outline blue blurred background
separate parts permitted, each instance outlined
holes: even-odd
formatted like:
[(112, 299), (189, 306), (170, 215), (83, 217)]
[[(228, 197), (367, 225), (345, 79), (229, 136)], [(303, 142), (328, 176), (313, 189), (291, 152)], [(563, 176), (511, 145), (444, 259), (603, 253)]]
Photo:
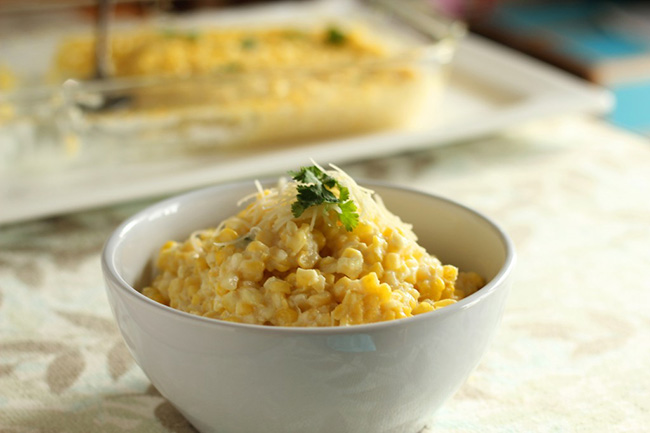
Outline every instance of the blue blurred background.
[(463, 5), (463, 9), (457, 9), (457, 13), (464, 15), (473, 31), (545, 61), (612, 90), (616, 98), (616, 106), (609, 116), (611, 122), (624, 128), (650, 137), (650, 1), (608, 1), (578, 0), (568, 1), (482, 0), (455, 2), (447, 0), (447, 4)]

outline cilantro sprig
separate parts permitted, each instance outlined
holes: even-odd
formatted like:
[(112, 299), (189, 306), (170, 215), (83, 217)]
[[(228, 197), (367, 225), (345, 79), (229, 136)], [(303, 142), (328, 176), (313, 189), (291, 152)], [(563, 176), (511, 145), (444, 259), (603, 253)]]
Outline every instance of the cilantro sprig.
[(325, 37), (325, 42), (328, 44), (338, 46), (342, 45), (346, 43), (348, 38), (346, 34), (342, 30), (335, 26), (331, 26), (326, 30)]
[[(358, 225), (359, 217), (355, 203), (350, 198), (349, 189), (341, 185), (338, 181), (315, 166), (309, 167), (301, 167), (299, 172), (290, 171), (289, 173), (298, 184), (297, 189), (298, 193), (295, 201), (292, 205), (292, 212), (295, 218), (299, 217), (310, 207), (323, 205), (323, 210), (326, 214), (332, 209), (338, 214), (338, 218), (347, 231), (351, 231)], [(333, 190), (335, 187), (339, 192), (338, 198)]]
[(256, 49), (258, 45), (258, 40), (252, 37), (247, 37), (241, 40), (241, 48), (248, 51)]

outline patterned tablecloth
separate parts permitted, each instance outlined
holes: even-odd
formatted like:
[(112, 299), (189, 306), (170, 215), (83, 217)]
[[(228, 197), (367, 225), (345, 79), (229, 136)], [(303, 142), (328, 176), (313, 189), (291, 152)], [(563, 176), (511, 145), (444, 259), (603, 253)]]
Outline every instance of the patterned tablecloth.
[[(456, 396), (439, 411), (431, 432), (650, 432), (650, 143), (590, 118), (544, 120), (492, 137), (403, 156), (343, 166), (354, 176), (384, 179), (448, 196), (482, 211), (499, 221), (514, 239), (519, 253), (517, 277), (502, 325), (489, 353)], [(38, 221), (0, 227), (0, 432), (192, 432), (192, 428), (154, 389), (129, 355), (114, 324), (103, 288), (99, 257), (103, 242), (120, 221), (150, 202), (139, 202)]]

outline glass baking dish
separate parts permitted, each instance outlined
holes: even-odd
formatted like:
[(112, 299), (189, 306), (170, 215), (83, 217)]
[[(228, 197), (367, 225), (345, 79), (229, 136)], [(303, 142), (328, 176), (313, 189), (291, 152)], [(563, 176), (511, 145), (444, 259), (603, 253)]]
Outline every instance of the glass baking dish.
[[(92, 19), (80, 22), (48, 38), (49, 52), (44, 56), (40, 79), (32, 77), (30, 87), (0, 92), (0, 150), (2, 169), (44, 172), (91, 164), (118, 164), (131, 161), (177, 158), (217, 152), (253, 152), (257, 148), (296, 146), (328, 139), (393, 129), (425, 127), (435, 121), (435, 109), (445, 85), (448, 67), (465, 30), (463, 24), (443, 17), (430, 1), (350, 0), (274, 2), (223, 9), (210, 9), (181, 14), (147, 11), (146, 16), (117, 18), (110, 27), (114, 44), (134, 44), (137, 38), (151, 37), (153, 41), (124, 61), (114, 51), (113, 64), (132, 68), (157, 53), (155, 65), (162, 65), (159, 73), (155, 67), (129, 75), (122, 72), (111, 78), (93, 79), (90, 72), (93, 42)], [(185, 70), (179, 57), (189, 58), (189, 52), (195, 53), (191, 61), (209, 64), (198, 72)], [(237, 45), (213, 42), (224, 35), (239, 38)], [(73, 39), (87, 41), (71, 50), (61, 49)], [(61, 61), (79, 70), (65, 70), (56, 63)], [(291, 38), (306, 46), (300, 49), (291, 46)], [(11, 65), (2, 54), (0, 47), (0, 65)], [(171, 72), (166, 68), (176, 58)]]

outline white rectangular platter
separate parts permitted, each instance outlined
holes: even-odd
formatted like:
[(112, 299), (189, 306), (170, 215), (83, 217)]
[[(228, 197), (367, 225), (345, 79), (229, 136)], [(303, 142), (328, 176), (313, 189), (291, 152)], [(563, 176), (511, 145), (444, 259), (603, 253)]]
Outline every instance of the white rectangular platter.
[(166, 195), (221, 182), (279, 174), (309, 163), (311, 158), (322, 164), (348, 162), (381, 157), (445, 145), (491, 133), (537, 118), (576, 113), (603, 114), (611, 108), (613, 100), (608, 92), (527, 57), (471, 34), (462, 44), (454, 61), (452, 79), (443, 100), (444, 113), (431, 113), (432, 126), (418, 131), (394, 131), (319, 142), (299, 146), (223, 152), (209, 157), (181, 159), (174, 161), (88, 168), (52, 174), (16, 176), (0, 178), (0, 224), (4, 224), (45, 217), (142, 198)]

